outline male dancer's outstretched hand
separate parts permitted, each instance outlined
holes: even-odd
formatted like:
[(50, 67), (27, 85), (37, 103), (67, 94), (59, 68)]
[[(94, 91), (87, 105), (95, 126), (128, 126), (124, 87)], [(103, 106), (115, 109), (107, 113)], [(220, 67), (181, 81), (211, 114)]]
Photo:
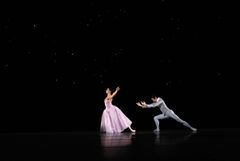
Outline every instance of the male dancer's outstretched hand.
[(142, 106), (145, 106), (146, 108), (147, 105), (145, 101), (141, 101)]
[(143, 101), (139, 102), (136, 103), (136, 104), (141, 107), (144, 108), (146, 108), (147, 107), (145, 102)]
[(141, 107), (142, 107), (141, 103), (139, 102), (136, 103), (136, 104)]

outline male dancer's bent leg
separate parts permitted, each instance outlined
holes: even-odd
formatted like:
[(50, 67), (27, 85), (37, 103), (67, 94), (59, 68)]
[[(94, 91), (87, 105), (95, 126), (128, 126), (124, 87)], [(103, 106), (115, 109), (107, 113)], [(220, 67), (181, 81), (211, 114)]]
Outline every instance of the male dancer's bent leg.
[(156, 129), (153, 131), (157, 132), (160, 131), (159, 124), (159, 120), (165, 119), (169, 116), (165, 116), (164, 114), (159, 114), (161, 115), (158, 115), (154, 117), (154, 121), (156, 126)]

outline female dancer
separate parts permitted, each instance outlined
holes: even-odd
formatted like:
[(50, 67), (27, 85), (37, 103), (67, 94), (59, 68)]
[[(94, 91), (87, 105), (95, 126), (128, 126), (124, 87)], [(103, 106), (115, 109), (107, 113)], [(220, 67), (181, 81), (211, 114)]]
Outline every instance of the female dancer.
[(104, 100), (105, 108), (102, 114), (100, 130), (101, 132), (112, 133), (120, 133), (126, 129), (129, 128), (131, 132), (135, 132), (136, 131), (131, 128), (132, 121), (128, 119), (120, 109), (116, 106), (112, 104), (113, 97), (115, 96), (120, 89), (118, 86), (115, 91), (114, 90), (113, 94), (109, 88), (106, 89), (106, 93), (107, 95), (105, 99)]

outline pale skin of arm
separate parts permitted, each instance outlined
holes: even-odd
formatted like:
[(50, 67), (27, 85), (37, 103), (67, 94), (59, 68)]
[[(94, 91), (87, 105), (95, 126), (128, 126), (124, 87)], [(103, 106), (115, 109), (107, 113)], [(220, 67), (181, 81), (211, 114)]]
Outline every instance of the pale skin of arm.
[(110, 92), (107, 96), (107, 100), (108, 98), (109, 100), (113, 98), (117, 93), (120, 89), (120, 87), (115, 88), (117, 89), (111, 94)]

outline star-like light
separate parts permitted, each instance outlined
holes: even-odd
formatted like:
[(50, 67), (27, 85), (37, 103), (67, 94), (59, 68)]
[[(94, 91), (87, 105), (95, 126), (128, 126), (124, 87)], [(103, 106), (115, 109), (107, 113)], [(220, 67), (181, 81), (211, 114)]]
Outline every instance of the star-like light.
[(8, 68), (9, 66), (9, 64), (4, 64), (4, 68)]

